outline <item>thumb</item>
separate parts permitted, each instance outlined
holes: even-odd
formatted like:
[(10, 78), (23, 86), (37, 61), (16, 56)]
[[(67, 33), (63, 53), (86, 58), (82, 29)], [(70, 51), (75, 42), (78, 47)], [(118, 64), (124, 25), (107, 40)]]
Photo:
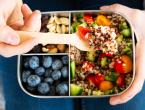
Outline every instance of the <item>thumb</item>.
[(20, 39), (18, 35), (13, 29), (6, 25), (1, 27), (0, 28), (0, 42), (2, 42), (8, 44), (14, 45), (18, 45), (20, 41)]
[(128, 15), (129, 13), (129, 16), (132, 12), (133, 14), (132, 8), (130, 8), (120, 4), (112, 4), (114, 5), (104, 6), (100, 7), (101, 10), (116, 11), (122, 13), (126, 15)]

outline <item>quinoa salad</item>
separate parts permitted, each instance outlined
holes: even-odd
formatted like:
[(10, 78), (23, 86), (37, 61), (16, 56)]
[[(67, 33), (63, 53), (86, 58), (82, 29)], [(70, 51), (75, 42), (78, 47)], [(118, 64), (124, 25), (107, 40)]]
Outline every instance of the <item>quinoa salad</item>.
[(71, 72), (70, 91), (70, 95), (73, 96), (96, 96), (116, 94), (120, 93), (126, 89), (128, 88), (132, 81), (133, 77), (133, 44), (132, 37), (131, 28), (129, 24), (125, 18), (118, 14), (114, 13), (108, 13), (110, 14), (102, 13), (82, 13), (78, 12), (80, 13), (72, 13), (71, 16), (71, 33), (77, 33), (79, 38), (85, 42), (92, 50), (87, 52), (81, 51), (75, 47), (73, 46), (70, 47), (70, 68)]

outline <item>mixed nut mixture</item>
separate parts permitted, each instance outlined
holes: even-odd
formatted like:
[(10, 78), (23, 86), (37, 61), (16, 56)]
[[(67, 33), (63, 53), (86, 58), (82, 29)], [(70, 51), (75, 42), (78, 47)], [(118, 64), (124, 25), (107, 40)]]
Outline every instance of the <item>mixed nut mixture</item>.
[(96, 13), (98, 14), (92, 13), (72, 13), (71, 18), (71, 33), (77, 33), (79, 37), (93, 49), (95, 51), (86, 52), (78, 50), (75, 46), (71, 46), (70, 51), (70, 57), (71, 61), (70, 65), (71, 71), (71, 80), (70, 91), (72, 96), (84, 96), (99, 95), (97, 96), (104, 95), (117, 94), (121, 92), (127, 88), (130, 84), (132, 80), (133, 74), (133, 59), (132, 36), (130, 26), (124, 17), (118, 14), (114, 14)]
[(69, 63), (68, 65), (69, 61), (68, 55), (54, 55), (56, 56), (48, 55), (37, 55), (39, 56), (33, 55), (35, 56), (23, 56), (21, 57), (22, 61), (21, 74), (21, 78), (23, 87), (29, 92), (34, 95), (55, 96), (68, 96), (69, 94)]
[[(69, 33), (69, 16), (58, 15), (54, 14), (46, 14), (42, 15), (42, 20), (41, 18), (42, 23), (41, 28), (41, 32), (50, 32), (54, 33), (67, 34)], [(31, 50), (30, 53), (68, 53), (69, 49), (68, 47), (70, 46), (63, 44), (59, 44), (57, 45), (53, 44), (41, 45), (42, 44), (38, 45)]]

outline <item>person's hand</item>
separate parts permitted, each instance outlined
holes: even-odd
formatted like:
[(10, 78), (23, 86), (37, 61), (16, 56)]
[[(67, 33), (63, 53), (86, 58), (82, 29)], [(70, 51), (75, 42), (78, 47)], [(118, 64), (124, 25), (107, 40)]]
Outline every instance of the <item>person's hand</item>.
[(134, 31), (137, 36), (136, 54), (136, 72), (135, 79), (133, 83), (129, 89), (125, 92), (122, 94), (118, 96), (111, 97), (110, 100), (110, 104), (112, 105), (121, 104), (126, 102), (133, 98), (133, 97), (141, 91), (144, 83), (145, 77), (145, 72), (144, 68), (145, 64), (145, 45), (144, 47), (145, 41), (145, 30), (144, 32), (145, 26), (144, 20), (145, 18), (145, 11), (143, 11), (136, 9), (129, 8), (125, 6), (118, 4), (113, 4), (115, 5), (107, 6), (103, 6), (99, 9), (104, 10), (116, 11), (121, 13), (125, 15), (131, 23), (133, 27)]
[(37, 45), (37, 40), (33, 38), (26, 40), (28, 41), (20, 42), (19, 34), (15, 31), (17, 30), (26, 31), (39, 31), (41, 26), (41, 15), (40, 11), (37, 10), (33, 12), (31, 10), (26, 4), (22, 4), (22, 0), (1, 0), (0, 3), (1, 10), (0, 11), (0, 55), (7, 57), (9, 57), (20, 54), (25, 53), (29, 51), (36, 45)]

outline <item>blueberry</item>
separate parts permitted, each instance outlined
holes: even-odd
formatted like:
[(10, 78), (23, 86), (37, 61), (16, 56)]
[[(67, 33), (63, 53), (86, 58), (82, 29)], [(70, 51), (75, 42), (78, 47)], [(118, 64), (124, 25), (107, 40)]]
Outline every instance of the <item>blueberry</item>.
[(63, 56), (62, 59), (63, 64), (68, 64), (69, 60), (69, 57), (67, 56)]
[(68, 70), (67, 66), (63, 67), (61, 70), (62, 76), (63, 78), (67, 78), (68, 76)]
[(50, 68), (48, 69), (47, 69), (45, 73), (45, 77), (50, 77), (52, 72), (54, 71)]
[(56, 92), (61, 95), (66, 95), (64, 94), (68, 93), (68, 85), (65, 83), (61, 83), (57, 85), (56, 88)]
[(55, 80), (57, 80), (61, 78), (61, 72), (59, 70), (55, 70), (51, 73), (51, 77)]
[(30, 75), (27, 80), (28, 86), (32, 87), (36, 87), (41, 81), (40, 77), (37, 75)]
[(39, 58), (36, 56), (32, 56), (29, 61), (29, 65), (31, 69), (35, 69), (39, 67)]
[(35, 74), (40, 76), (44, 75), (45, 72), (45, 68), (43, 67), (39, 67), (35, 69)]
[(56, 60), (52, 63), (52, 69), (56, 70), (61, 69), (63, 65), (61, 60), (58, 59)]
[(46, 83), (40, 83), (38, 86), (38, 92), (42, 94), (45, 94), (49, 92), (50, 88), (48, 84)]
[(52, 64), (52, 57), (48, 56), (45, 56), (43, 59), (43, 65), (45, 68), (49, 68)]
[(29, 59), (31, 58), (25, 58), (24, 61), (24, 66), (25, 68), (29, 68)]
[(49, 78), (45, 78), (44, 80), (46, 83), (53, 84), (54, 80), (53, 79), (48, 77)]
[(22, 74), (22, 80), (25, 84), (26, 83), (28, 78), (31, 74), (31, 72), (27, 70), (25, 71), (23, 71)]

